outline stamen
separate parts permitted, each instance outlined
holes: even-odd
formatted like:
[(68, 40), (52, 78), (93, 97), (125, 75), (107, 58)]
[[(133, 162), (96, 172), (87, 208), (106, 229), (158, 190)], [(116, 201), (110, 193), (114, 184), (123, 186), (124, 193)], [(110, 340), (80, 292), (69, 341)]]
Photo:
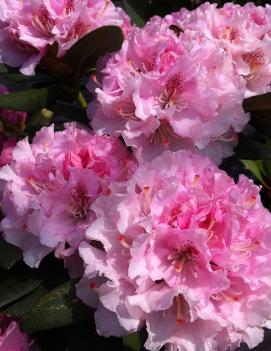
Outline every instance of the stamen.
[(67, 0), (66, 7), (66, 12), (67, 16), (69, 14), (75, 10), (74, 5), (74, 0)]
[(130, 72), (134, 74), (134, 76), (140, 76), (140, 74), (138, 70), (134, 67), (133, 63), (129, 58), (127, 61), (127, 65), (130, 70)]
[(248, 203), (248, 204), (250, 207), (254, 206), (257, 200), (257, 197), (254, 195), (253, 195), (249, 198)]
[(118, 102), (116, 108), (115, 106), (115, 110), (122, 118), (132, 120), (138, 120), (138, 119), (135, 115), (135, 105), (132, 96), (129, 96), (127, 99), (122, 101)]
[(81, 37), (82, 35), (88, 31), (89, 27), (85, 24), (79, 20), (77, 20), (77, 21), (74, 25), (70, 30), (67, 36), (66, 41), (67, 41)]
[(123, 235), (119, 235), (118, 239), (121, 245), (126, 249), (130, 249), (131, 247), (131, 246), (126, 240), (125, 236)]
[(100, 11), (99, 16), (102, 16), (106, 10), (110, 2), (110, 0), (105, 0), (105, 3), (104, 8)]
[(177, 273), (180, 273), (183, 269), (185, 263), (187, 259), (185, 256), (185, 254), (180, 260), (176, 261), (174, 260), (173, 264)]
[(89, 196), (85, 185), (80, 183), (78, 183), (73, 187), (72, 192), (71, 200), (68, 206), (68, 210), (75, 218), (84, 219), (85, 219), (87, 215), (90, 210), (91, 202), (91, 200)]
[(216, 223), (215, 219), (213, 218), (212, 218), (209, 225), (207, 229), (210, 233), (212, 229)]
[(260, 243), (258, 240), (257, 240), (250, 243), (246, 242), (238, 242), (231, 244), (230, 248), (232, 252), (243, 254), (249, 254), (253, 251), (259, 247)]
[(180, 111), (186, 107), (187, 103), (184, 101), (180, 99), (180, 97), (184, 90), (184, 80), (183, 76), (179, 73), (173, 76), (167, 81), (166, 86), (164, 91), (159, 98), (159, 101), (161, 104), (162, 109), (167, 109), (171, 107), (171, 106), (175, 106), (178, 112), (179, 111)]
[(176, 298), (176, 322), (181, 325), (183, 325), (185, 322), (185, 318), (182, 311), (182, 298), (179, 294)]
[(240, 299), (241, 292), (236, 292), (236, 294), (231, 293), (230, 291), (225, 292), (221, 291), (223, 292), (220, 292), (220, 296), (225, 300), (231, 302), (238, 302)]
[[(177, 273), (181, 273), (183, 270), (185, 264), (190, 261), (197, 261), (198, 259), (198, 250), (194, 247), (192, 243), (188, 242), (187, 243), (182, 245), (179, 249), (175, 249), (173, 253), (172, 253), (167, 256), (167, 260), (171, 261), (171, 263), (175, 269)], [(194, 269), (192, 273), (195, 278), (197, 278), (198, 274), (198, 270), (196, 266), (192, 268)], [(185, 281), (185, 277), (183, 277), (183, 281)]]
[(95, 73), (93, 73), (90, 75), (90, 79), (92, 79), (92, 80), (95, 84), (101, 88), (102, 88), (102, 84), (98, 81), (97, 76)]
[(150, 205), (152, 201), (150, 187), (145, 187), (144, 186), (143, 191), (147, 205), (149, 206)]
[(192, 186), (195, 187), (199, 184), (200, 178), (200, 176), (199, 175), (195, 175), (193, 182), (192, 181)]
[(45, 34), (45, 35), (50, 36), (53, 34), (51, 32), (54, 26), (54, 21), (52, 18), (51, 19), (48, 11), (45, 6), (41, 6), (39, 10), (36, 14), (33, 15), (32, 22), (33, 27)]

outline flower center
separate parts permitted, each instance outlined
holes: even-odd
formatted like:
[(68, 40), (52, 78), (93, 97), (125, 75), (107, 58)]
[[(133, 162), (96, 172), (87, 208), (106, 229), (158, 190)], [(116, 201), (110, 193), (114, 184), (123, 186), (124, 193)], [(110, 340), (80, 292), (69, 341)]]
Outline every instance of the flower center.
[(171, 138), (173, 138), (171, 137), (177, 138), (177, 136), (174, 132), (172, 128), (167, 119), (163, 118), (164, 119), (160, 119), (160, 125), (158, 129), (151, 135), (150, 140), (151, 143), (160, 143), (160, 140), (164, 146), (168, 146)]
[(248, 52), (242, 55), (243, 61), (249, 65), (251, 71), (254, 72), (258, 70), (260, 68), (265, 64), (265, 61), (264, 52), (259, 48), (253, 51), (249, 52)]
[(90, 197), (87, 192), (86, 186), (81, 183), (77, 183), (73, 188), (72, 190), (72, 194), (68, 209), (69, 211), (73, 216), (73, 217), (81, 219), (85, 219), (89, 211), (90, 211), (91, 201)]
[(197, 249), (195, 247), (191, 242), (187, 242), (181, 247), (177, 249), (175, 249), (172, 253), (167, 256), (167, 260), (172, 262), (171, 263), (174, 267), (177, 273), (181, 273), (186, 263), (197, 260), (199, 253)]
[(131, 95), (127, 99), (122, 101), (118, 102), (116, 108), (115, 106), (115, 110), (122, 118), (132, 120), (138, 120), (138, 119), (135, 114), (135, 105)]
[(85, 34), (88, 30), (88, 26), (83, 23), (82, 21), (78, 20), (77, 20), (73, 27), (70, 30), (67, 36), (66, 40), (69, 41), (73, 39), (75, 39), (79, 38)]
[(66, 5), (66, 13), (67, 15), (75, 10), (74, 7), (74, 0), (67, 0)]
[(162, 109), (167, 109), (171, 107), (171, 106), (175, 106), (176, 110), (180, 111), (186, 107), (186, 102), (181, 99), (181, 96), (184, 91), (184, 79), (181, 73), (179, 73), (174, 75), (167, 81), (165, 89), (161, 95), (159, 99)]
[(48, 10), (43, 6), (41, 6), (38, 12), (35, 14), (34, 15), (32, 19), (32, 23), (33, 27), (45, 34), (45, 35), (49, 37), (52, 36), (52, 30), (54, 26), (54, 20), (51, 18), (50, 17)]

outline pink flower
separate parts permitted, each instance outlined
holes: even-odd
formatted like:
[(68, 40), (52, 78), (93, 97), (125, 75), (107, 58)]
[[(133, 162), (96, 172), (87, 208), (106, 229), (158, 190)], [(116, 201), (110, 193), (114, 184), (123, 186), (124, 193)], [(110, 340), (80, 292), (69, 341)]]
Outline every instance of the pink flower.
[(18, 325), (16, 321), (12, 320), (12, 318), (6, 315), (0, 315), (0, 351), (28, 351), (29, 349), (29, 345), (28, 338), (26, 334), (21, 332)]
[[(135, 149), (138, 158), (148, 160), (152, 159), (167, 149), (174, 151), (181, 149), (199, 150), (211, 156), (215, 154), (217, 162), (231, 153), (231, 146), (237, 141), (236, 133), (241, 131), (249, 120), (242, 108), (245, 89), (244, 81), (237, 74), (233, 63), (228, 54), (214, 41), (198, 32), (192, 31), (177, 34), (169, 28), (168, 22), (155, 16), (144, 28), (135, 30), (125, 41), (120, 51), (110, 58), (103, 72), (102, 88), (96, 89), (99, 104), (94, 116), (90, 106), (89, 115), (92, 126), (97, 132), (122, 136), (127, 144)], [(212, 153), (213, 146), (220, 152)]]
[(4, 63), (13, 67), (20, 67), (21, 72), (28, 75), (33, 74), (36, 66), (39, 62), (46, 54), (48, 48), (53, 45), (56, 45), (58, 49), (58, 57), (64, 56), (68, 49), (78, 41), (82, 37), (91, 31), (101, 26), (110, 25), (123, 26), (124, 32), (128, 33), (130, 25), (129, 17), (120, 9), (115, 7), (111, 1), (107, 0), (85, 0), (81, 1), (67, 0), (54, 0), (50, 1), (44, 0), (33, 1), (7, 0), (3, 0), (3, 4), (1, 4), (0, 41), (0, 62)]
[(244, 7), (231, 3), (227, 3), (221, 8), (217, 8), (216, 4), (205, 3), (192, 12), (182, 10), (166, 17), (166, 21), (170, 24), (176, 25), (185, 31), (189, 30), (196, 31), (200, 30), (200, 32), (221, 47), (221, 49), (229, 54), (238, 74), (245, 80), (246, 86), (246, 96), (251, 96), (264, 93), (270, 91), (271, 71), (271, 40), (270, 9), (267, 4), (266, 7), (257, 6), (252, 3), (247, 3)]
[(136, 167), (136, 164), (132, 156), (121, 143), (118, 139), (114, 138), (96, 136), (85, 130), (77, 128), (74, 124), (67, 124), (65, 130), (61, 132), (54, 132), (54, 127), (43, 128), (35, 137), (31, 146), (26, 139), (19, 141), (13, 151), (13, 163), (0, 169), (0, 179), (4, 181), (3, 210), (6, 217), (1, 221), (5, 239), (23, 250), (25, 262), (32, 267), (37, 267), (44, 256), (53, 251), (59, 257), (65, 257), (74, 254), (85, 234), (85, 229), (96, 219), (91, 207), (96, 198), (104, 194), (110, 194), (109, 186), (113, 182), (128, 180)]
[[(12, 151), (16, 144), (16, 136), (20, 134), (24, 130), (27, 114), (26, 112), (15, 111), (6, 109), (0, 109), (0, 167), (11, 162), (12, 158)], [(3, 85), (0, 85), (0, 94), (5, 94), (9, 92), (7, 88)]]
[(12, 161), (12, 152), (14, 148), (16, 145), (16, 139), (12, 138), (6, 138), (5, 136), (1, 135), (0, 136), (0, 151), (1, 149), (0, 158), (0, 167), (1, 167), (8, 164)]
[(270, 262), (271, 256), (271, 214), (261, 204), (258, 187), (243, 175), (237, 184), (225, 173), (217, 168), (209, 159), (187, 151), (171, 152), (167, 151), (150, 163), (142, 163), (128, 182), (115, 185), (111, 195), (99, 197), (92, 208), (97, 218), (87, 230), (86, 240), (80, 244), (79, 252), (85, 264), (85, 274), (78, 286), (78, 295), (85, 303), (97, 308), (95, 316), (98, 332), (103, 335), (121, 335), (138, 330), (146, 323), (148, 336), (145, 346), (150, 350), (159, 350), (164, 346), (166, 350), (209, 351), (234, 349), (244, 342), (252, 348), (262, 341), (264, 327), (268, 327), (270, 318), (271, 296)]

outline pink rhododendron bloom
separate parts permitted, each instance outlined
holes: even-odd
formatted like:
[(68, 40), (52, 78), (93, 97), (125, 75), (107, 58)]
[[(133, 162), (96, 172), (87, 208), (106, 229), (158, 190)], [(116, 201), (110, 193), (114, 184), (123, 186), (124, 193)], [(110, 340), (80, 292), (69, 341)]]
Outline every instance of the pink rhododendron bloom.
[[(0, 166), (11, 163), (12, 157), (12, 151), (16, 144), (16, 136), (20, 134), (20, 133), (24, 128), (26, 120), (27, 114), (26, 112), (15, 111), (6, 109), (0, 109)], [(0, 94), (4, 94), (8, 93), (8, 89), (4, 86), (0, 84)]]
[(17, 322), (7, 315), (0, 315), (0, 351), (28, 351), (29, 349), (29, 343), (28, 338), (26, 334), (21, 332), (17, 323)]
[(112, 182), (128, 180), (137, 165), (132, 156), (118, 139), (94, 135), (85, 130), (77, 128), (74, 124), (67, 124), (65, 130), (60, 132), (54, 132), (54, 126), (42, 129), (37, 133), (31, 145), (26, 138), (18, 143), (13, 151), (13, 162), (8, 166), (3, 167), (0, 171), (0, 179), (4, 181), (3, 210), (5, 217), (2, 222), (3, 235), (7, 241), (21, 248), (23, 252), (25, 262), (32, 267), (37, 267), (42, 259), (49, 253), (55, 251), (56, 257), (65, 257), (74, 254), (85, 234), (85, 231), (93, 221), (96, 215), (91, 208), (95, 199), (103, 194), (110, 194), (109, 186)]
[(72, 45), (73, 45), (83, 36), (99, 27), (109, 25), (114, 25), (123, 27), (124, 33), (128, 33), (130, 26), (130, 22), (129, 18), (120, 8), (116, 8), (110, 0), (3, 0), (1, 3), (0, 15), (1, 13), (0, 28), (0, 62), (4, 63), (13, 67), (20, 67), (21, 72), (28, 75), (33, 74), (36, 66), (39, 62), (46, 54), (48, 48), (53, 45), (57, 45), (58, 51), (58, 57), (62, 57)]
[(210, 156), (215, 156), (217, 162), (232, 153), (232, 146), (237, 140), (236, 133), (241, 131), (248, 121), (248, 117), (242, 109), (245, 87), (244, 81), (236, 73), (234, 64), (227, 53), (216, 42), (201, 34), (201, 32), (189, 31), (179, 34), (169, 28), (169, 24), (164, 20), (155, 16), (144, 28), (135, 30), (124, 42), (121, 50), (112, 56), (103, 71), (102, 88), (96, 89), (99, 104), (95, 113), (89, 109), (92, 127), (99, 133), (121, 135), (127, 144), (135, 149), (138, 157), (147, 160), (152, 159), (167, 149), (174, 151), (184, 148), (200, 151)]
[(183, 9), (179, 12), (166, 16), (166, 21), (170, 24), (174, 24), (184, 31), (190, 30), (195, 31), (199, 31), (217, 44), (226, 52), (231, 56), (228, 59), (232, 61), (238, 74), (246, 81), (246, 96), (251, 96), (264, 93), (270, 91), (271, 75), (271, 15), (269, 6), (264, 7), (258, 6), (252, 3), (248, 3), (243, 7), (237, 4), (227, 3), (221, 8), (217, 8), (216, 4), (205, 3), (192, 12)]
[(95, 317), (98, 332), (103, 335), (123, 335), (137, 330), (146, 324), (148, 335), (145, 348), (154, 351), (164, 348), (169, 351), (220, 351), (233, 350), (245, 341), (251, 349), (263, 340), (263, 327), (270, 326), (271, 290), (271, 214), (262, 205), (258, 187), (242, 174), (237, 184), (224, 172), (220, 170), (208, 159), (200, 155), (185, 150), (176, 152), (167, 151), (150, 163), (142, 163), (128, 182), (115, 184), (111, 196), (101, 196), (91, 208), (97, 217), (87, 231), (86, 240), (80, 244), (79, 252), (85, 264), (85, 273), (77, 288), (77, 294), (87, 304), (96, 308)]

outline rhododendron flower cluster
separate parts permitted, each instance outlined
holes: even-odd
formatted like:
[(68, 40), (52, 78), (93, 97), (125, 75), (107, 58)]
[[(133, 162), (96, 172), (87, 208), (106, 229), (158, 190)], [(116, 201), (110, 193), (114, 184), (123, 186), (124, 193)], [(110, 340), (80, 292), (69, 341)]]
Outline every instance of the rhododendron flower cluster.
[(45, 0), (2, 0), (0, 11), (1, 16), (0, 25), (0, 62), (1, 62), (13, 67), (20, 67), (21, 72), (28, 75), (33, 74), (36, 66), (39, 62), (46, 54), (49, 47), (53, 45), (57, 45), (57, 53), (58, 57), (62, 57), (72, 45), (73, 45), (83, 36), (101, 26), (110, 25), (122, 26), (124, 31), (127, 32), (130, 26), (130, 22), (129, 18), (122, 9), (116, 8), (110, 0), (53, 0), (49, 1)]
[(49, 253), (55, 250), (58, 257), (70, 256), (74, 253), (83, 237), (87, 228), (95, 218), (95, 213), (91, 210), (92, 204), (97, 197), (110, 191), (108, 187), (111, 182), (127, 180), (136, 166), (134, 159), (118, 139), (94, 135), (82, 129), (76, 128), (75, 124), (67, 124), (65, 130), (61, 132), (54, 132), (54, 126), (44, 128), (39, 131), (30, 145), (27, 139), (20, 141), (13, 151), (13, 162), (8, 166), (2, 167), (0, 171), (0, 179), (5, 181), (2, 210), (6, 216), (2, 222), (5, 239), (9, 242), (21, 248), (24, 254), (24, 260), (30, 267), (37, 267), (42, 259)]
[(168, 149), (175, 151), (179, 149), (188, 149), (201, 151), (218, 163), (232, 153), (232, 147), (237, 143), (237, 135), (247, 124), (249, 116), (243, 112), (242, 104), (245, 97), (270, 91), (271, 77), (271, 14), (270, 7), (264, 8), (249, 4), (244, 7), (228, 3), (222, 8), (217, 8), (215, 4), (206, 3), (193, 11), (183, 10), (163, 18), (154, 17), (141, 29), (137, 29), (126, 38), (120, 51), (111, 57), (103, 70), (102, 86), (96, 89), (99, 104), (93, 118), (93, 109), (90, 105), (89, 114), (93, 128), (100, 133), (121, 135), (127, 144), (135, 149), (139, 158), (150, 160)]
[[(142, 28), (132, 27), (129, 17), (110, 0), (0, 0), (0, 62), (19, 69), (23, 74), (32, 75), (38, 63), (47, 70), (45, 75), (22, 79), (31, 89), (0, 98), (0, 105), (34, 111), (33, 118), (26, 120), (26, 112), (0, 109), (0, 152), (1, 238), (21, 249), (25, 263), (32, 268), (37, 268), (46, 256), (53, 255), (64, 263), (61, 273), (47, 278), (48, 268), (55, 260), (48, 259), (33, 281), (27, 267), (25, 285), (18, 284), (23, 291), (0, 303), (1, 309), (14, 313), (18, 307), (22, 329), (32, 333), (51, 327), (65, 325), (81, 319), (81, 301), (93, 308), (97, 332), (103, 336), (122, 336), (142, 330), (147, 335), (145, 348), (151, 351), (233, 351), (244, 342), (252, 349), (264, 339), (264, 328), (271, 328), (271, 214), (261, 203), (260, 188), (242, 174), (236, 182), (216, 165), (230, 155), (250, 117), (243, 109), (255, 100), (246, 98), (271, 92), (271, 6), (260, 7), (250, 3), (243, 6), (228, 3), (219, 9), (215, 4), (205, 3), (192, 11), (182, 9), (163, 18), (155, 16)], [(33, 343), (9, 315), (0, 314), (0, 351), (29, 351)], [(7, 253), (0, 261), (0, 268), (7, 271), (0, 278), (0, 286), (9, 287), (9, 271), (14, 282), (24, 269), (17, 250), (1, 242), (0, 253), (7, 247)], [(86, 75), (91, 77), (87, 86), (93, 98), (87, 110), (92, 130), (76, 123), (61, 123), (70, 118), (71, 111), (79, 110), (73, 119), (81, 121), (81, 107), (85, 112), (87, 103), (84, 87)], [(33, 133), (39, 123), (48, 125), (46, 120), (37, 121), (36, 106), (50, 108), (49, 114), (57, 123)], [(120, 27), (125, 35), (121, 50), (112, 54), (122, 43), (121, 30), (106, 28), (97, 31), (96, 43), (88, 44), (87, 39), (95, 40), (95, 33), (67, 53), (76, 42), (95, 29), (110, 25)], [(257, 132), (264, 132), (264, 118), (260, 112), (260, 121), (253, 124), (256, 139), (253, 155), (261, 155)], [(269, 176), (270, 164), (259, 161), (254, 166), (264, 180)], [(22, 76), (10, 70), (2, 72), (7, 80), (21, 80)], [(57, 285), (67, 274), (76, 280)], [(0, 85), (0, 95), (8, 93), (7, 87)], [(18, 141), (24, 130), (31, 137)], [(34, 326), (41, 314), (45, 321)], [(36, 334), (41, 346), (44, 338)], [(263, 152), (267, 157), (268, 141)], [(46, 287), (42, 282), (45, 274), (46, 270)], [(78, 57), (79, 61), (68, 67)]]
[(183, 9), (176, 13), (166, 16), (167, 23), (171, 25), (175, 25), (181, 30), (188, 31), (186, 30), (198, 31), (213, 41), (229, 55), (229, 59), (233, 62), (238, 75), (242, 76), (246, 83), (246, 96), (256, 95), (270, 91), (271, 75), (271, 8), (267, 4), (266, 7), (256, 6), (252, 3), (248, 3), (244, 6), (229, 3), (225, 4), (222, 8), (218, 8), (216, 4), (205, 3), (192, 12)]
[(271, 303), (271, 240), (271, 214), (261, 204), (258, 187), (245, 176), (241, 176), (237, 184), (226, 174), (205, 157), (186, 151), (173, 153), (168, 151), (150, 163), (141, 164), (129, 182), (115, 185), (112, 195), (99, 197), (92, 208), (97, 217), (87, 231), (87, 241), (81, 243), (79, 251), (85, 263), (85, 274), (78, 286), (78, 294), (86, 303), (97, 308), (95, 315), (97, 330), (103, 335), (120, 335), (136, 331), (146, 323), (148, 335), (145, 347), (150, 350), (160, 350), (164, 345), (167, 350), (195, 351), (234, 350), (242, 341), (253, 347), (263, 340), (263, 328), (269, 324)]
[(28, 351), (29, 349), (29, 343), (28, 338), (26, 334), (21, 332), (18, 325), (16, 321), (13, 320), (10, 316), (6, 315), (0, 314), (0, 351)]
[[(25, 112), (15, 111), (10, 110), (6, 109), (0, 109), (0, 166), (7, 164), (9, 164), (12, 158), (12, 151), (15, 146), (17, 141), (16, 136), (20, 134), (24, 128), (27, 115)], [(8, 89), (4, 86), (0, 84), (0, 94), (4, 94), (8, 93)]]

